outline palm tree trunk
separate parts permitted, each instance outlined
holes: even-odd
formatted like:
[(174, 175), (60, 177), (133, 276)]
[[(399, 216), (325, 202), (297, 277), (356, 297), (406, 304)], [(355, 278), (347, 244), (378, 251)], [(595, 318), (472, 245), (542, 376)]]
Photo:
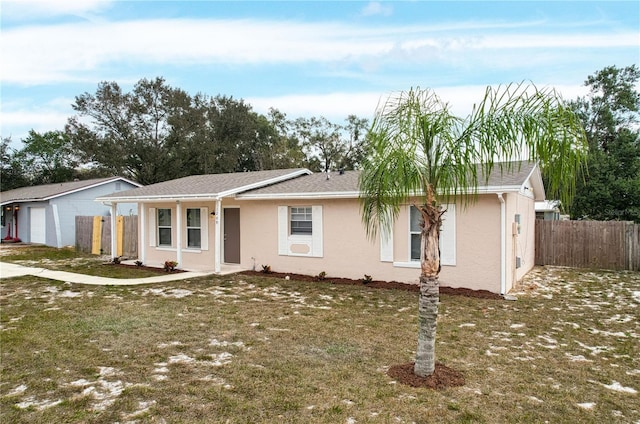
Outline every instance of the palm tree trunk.
[(423, 377), (433, 374), (435, 367), (435, 344), (439, 297), (439, 283), (440, 261), (439, 236), (442, 212), (439, 207), (428, 204), (418, 208), (421, 212), (423, 220), (421, 239), (421, 267), (419, 309), (418, 346), (414, 369), (416, 375)]

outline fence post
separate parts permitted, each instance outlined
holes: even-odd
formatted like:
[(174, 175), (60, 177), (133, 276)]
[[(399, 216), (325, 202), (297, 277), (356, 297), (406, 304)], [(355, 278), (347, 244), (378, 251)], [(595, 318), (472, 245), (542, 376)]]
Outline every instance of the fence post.
[(91, 253), (96, 255), (101, 254), (102, 230), (102, 216), (93, 216), (92, 238), (92, 242)]
[(124, 245), (124, 216), (116, 216), (116, 243), (117, 247), (116, 256), (119, 257), (123, 255)]

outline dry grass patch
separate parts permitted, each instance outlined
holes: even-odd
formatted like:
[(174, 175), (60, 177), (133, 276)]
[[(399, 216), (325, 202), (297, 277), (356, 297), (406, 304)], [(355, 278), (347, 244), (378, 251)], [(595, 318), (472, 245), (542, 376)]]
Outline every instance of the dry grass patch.
[(57, 248), (41, 245), (5, 245), (0, 248), (0, 258), (4, 261), (26, 266), (33, 266), (53, 270), (70, 272), (96, 276), (115, 278), (141, 278), (157, 276), (158, 272), (136, 267), (120, 267), (112, 265), (110, 256), (99, 256), (77, 252), (73, 247)]
[(638, 273), (586, 273), (554, 268), (533, 272), (516, 302), (441, 296), (437, 353), (439, 361), (465, 374), (466, 386), (439, 391), (416, 389), (396, 383), (386, 375), (389, 366), (413, 360), (416, 345), (417, 293), (243, 276), (231, 276), (134, 287), (86, 287), (24, 277), (1, 282), (2, 377), (0, 381), (1, 422), (41, 422), (135, 423), (155, 422), (304, 423), (475, 422), (637, 422), (640, 418), (638, 377), (640, 373), (639, 323), (640, 277)]

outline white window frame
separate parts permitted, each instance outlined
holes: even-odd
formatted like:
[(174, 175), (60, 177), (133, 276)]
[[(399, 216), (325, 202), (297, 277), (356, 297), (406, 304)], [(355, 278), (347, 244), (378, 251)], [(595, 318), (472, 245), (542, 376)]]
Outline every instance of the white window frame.
[[(157, 236), (157, 247), (173, 247), (173, 219), (172, 208), (157, 208), (155, 212), (156, 222), (156, 227), (155, 232)], [(169, 210), (169, 218), (170, 224), (169, 226), (160, 224), (160, 219), (159, 215), (161, 210)], [(160, 229), (166, 229), (169, 228), (169, 244), (161, 244)]]
[[(440, 262), (442, 266), (456, 266), (456, 204), (446, 204), (441, 206), (446, 210), (442, 217), (443, 221), (441, 229), (439, 242), (440, 248)], [(407, 229), (408, 239), (407, 244), (408, 250), (406, 262), (393, 261), (394, 267), (409, 268), (420, 268), (420, 260), (415, 260), (411, 258), (411, 234), (417, 234), (411, 231), (411, 210), (414, 206), (407, 206), (407, 216), (408, 220)]]
[[(202, 221), (207, 217), (203, 217), (202, 214), (201, 208), (190, 208), (188, 206), (185, 210), (185, 215), (186, 237), (186, 249), (201, 249), (203, 236), (202, 229)], [(199, 245), (190, 245), (190, 230), (197, 230), (199, 233)], [(190, 211), (195, 211), (199, 214), (198, 218), (199, 218), (198, 226), (189, 225), (189, 217)]]
[[(302, 208), (310, 207), (307, 205), (283, 206), (277, 207), (278, 215), (278, 254), (282, 256), (323, 257), (323, 206), (319, 205), (311, 205), (312, 229), (311, 234), (291, 234), (291, 208)], [(300, 253), (291, 249), (295, 245), (306, 245), (308, 248), (306, 253)]]
[(421, 247), (421, 240), (422, 232), (419, 227), (416, 231), (412, 227), (412, 216), (414, 211), (418, 216), (420, 221), (422, 218), (420, 212), (413, 204), (409, 208), (409, 261), (416, 262), (421, 262), (420, 254), (419, 252), (417, 258), (412, 257), (413, 249), (413, 240), (416, 235), (420, 238), (420, 249)]
[[(304, 236), (313, 236), (313, 208), (310, 206), (293, 206), (289, 208), (289, 235), (293, 236), (297, 235)], [(307, 222), (311, 223), (308, 233), (307, 231), (300, 231), (299, 227), (294, 228), (294, 222)], [(294, 215), (303, 215), (304, 219), (298, 219), (294, 220)]]

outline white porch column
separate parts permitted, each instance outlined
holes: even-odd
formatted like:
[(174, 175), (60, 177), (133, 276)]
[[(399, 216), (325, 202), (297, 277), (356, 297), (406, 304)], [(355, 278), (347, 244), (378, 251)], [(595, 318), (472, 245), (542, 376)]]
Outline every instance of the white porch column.
[(138, 249), (138, 260), (145, 264), (146, 264), (146, 244), (148, 243), (147, 238), (147, 227), (146, 218), (148, 211), (148, 209), (144, 203), (139, 203), (138, 207), (139, 221), (139, 226)]
[(221, 229), (221, 199), (216, 199), (215, 216), (215, 265), (214, 269), (216, 273), (221, 273), (221, 241), (223, 236)]
[(180, 201), (176, 201), (176, 224), (177, 228), (176, 229), (176, 260), (181, 268), (183, 266), (182, 261), (182, 210)]
[(111, 256), (112, 262), (117, 256), (117, 215), (117, 203), (112, 201), (111, 208), (111, 248)]

